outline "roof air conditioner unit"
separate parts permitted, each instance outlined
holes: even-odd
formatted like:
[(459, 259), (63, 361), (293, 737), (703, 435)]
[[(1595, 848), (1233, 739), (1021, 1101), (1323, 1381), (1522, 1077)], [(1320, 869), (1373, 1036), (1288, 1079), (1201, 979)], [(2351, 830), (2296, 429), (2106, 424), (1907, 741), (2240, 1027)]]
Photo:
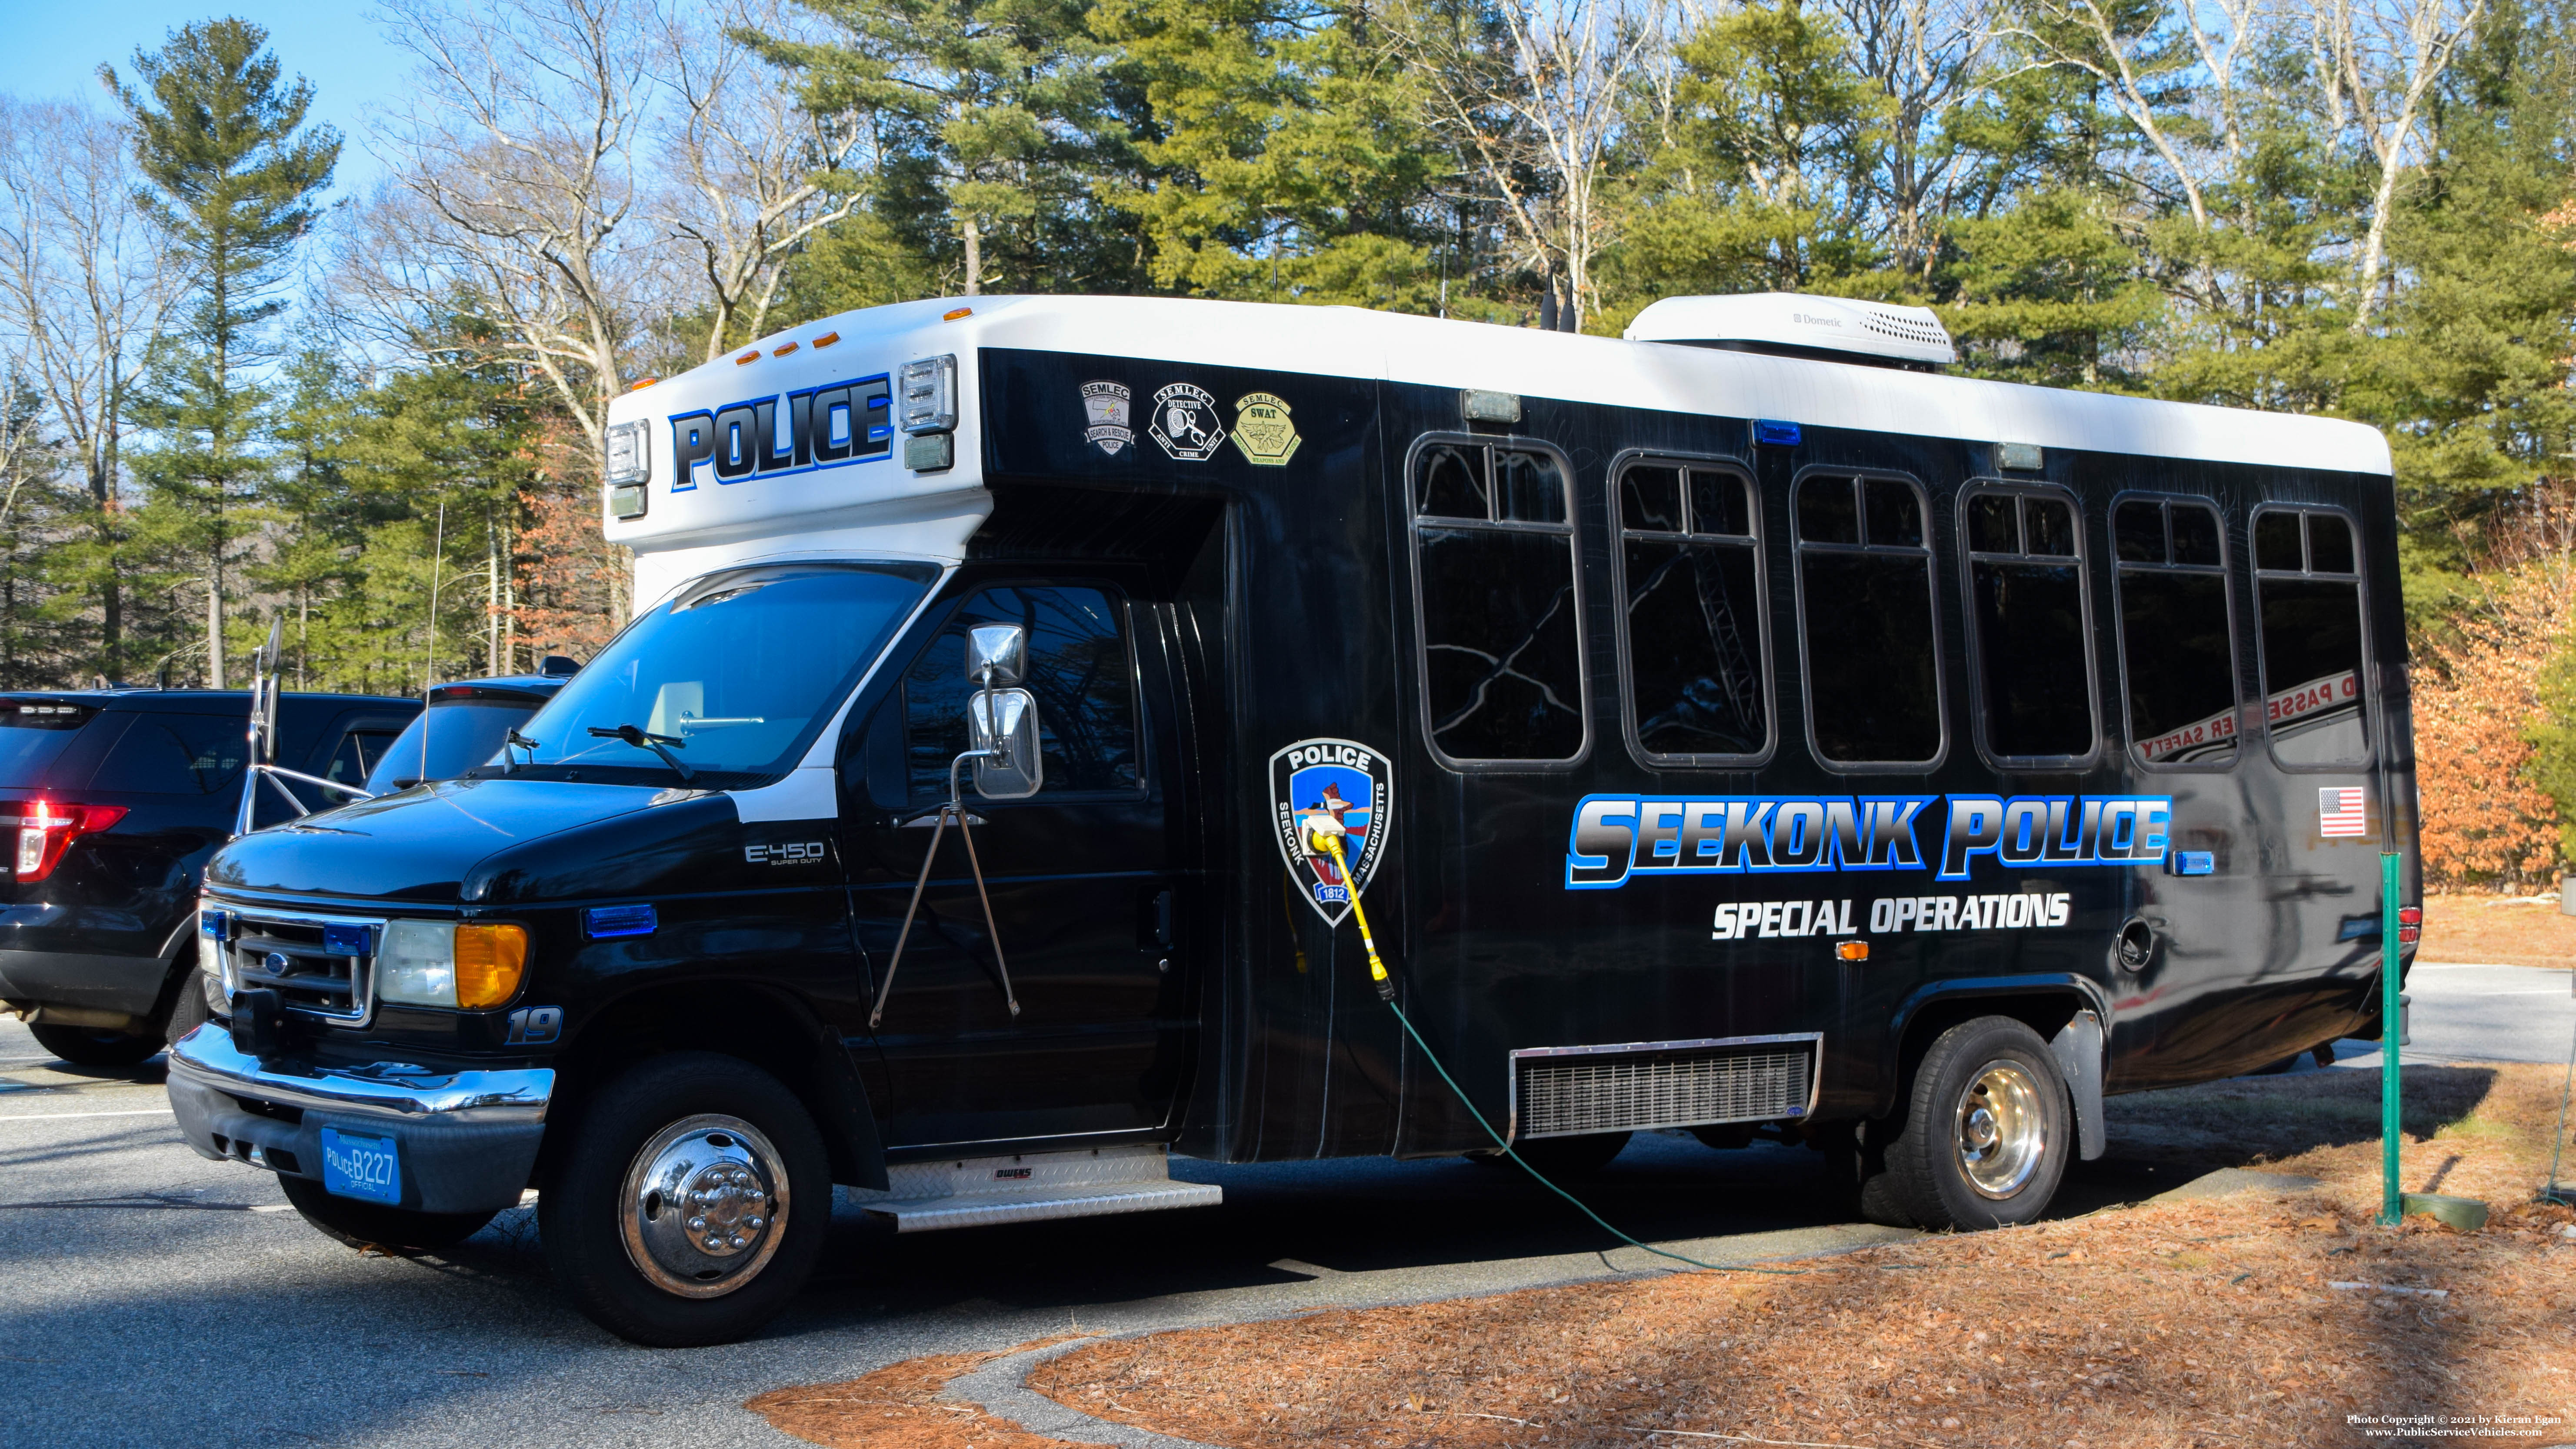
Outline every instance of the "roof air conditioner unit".
[(1627, 340), (1662, 342), (1929, 371), (1957, 361), (1952, 340), (1936, 314), (1929, 309), (1800, 294), (1771, 293), (1665, 298), (1643, 309), (1623, 334)]

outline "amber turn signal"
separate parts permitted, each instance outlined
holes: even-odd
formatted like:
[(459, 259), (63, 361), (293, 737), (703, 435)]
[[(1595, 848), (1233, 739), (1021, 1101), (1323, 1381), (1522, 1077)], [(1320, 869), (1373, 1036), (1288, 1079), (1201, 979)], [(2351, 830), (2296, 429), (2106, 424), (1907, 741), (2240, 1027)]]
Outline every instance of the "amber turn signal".
[(1835, 949), (1838, 959), (1853, 962), (1866, 961), (1869, 957), (1869, 943), (1864, 940), (1847, 940), (1836, 943)]
[(517, 993), (524, 974), (527, 955), (527, 932), (522, 925), (501, 923), (465, 923), (455, 929), (455, 976), (458, 1007), (469, 1010), (489, 1009), (505, 1003)]
[(972, 308), (959, 308), (944, 313), (942, 318), (943, 322), (959, 320), (972, 315)]

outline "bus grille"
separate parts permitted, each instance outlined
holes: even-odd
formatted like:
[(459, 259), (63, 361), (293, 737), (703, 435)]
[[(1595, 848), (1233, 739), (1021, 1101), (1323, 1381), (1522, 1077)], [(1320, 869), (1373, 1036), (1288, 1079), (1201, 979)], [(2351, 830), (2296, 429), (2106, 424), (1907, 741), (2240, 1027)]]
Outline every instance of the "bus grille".
[(1530, 1050), (1513, 1053), (1515, 1136), (1524, 1139), (1802, 1117), (1812, 1109), (1818, 1077), (1819, 1034), (1793, 1036)]
[[(226, 945), (229, 989), (268, 988), (278, 992), (287, 1011), (363, 1025), (372, 1015), (374, 954), (385, 924), (382, 920), (318, 916), (253, 909), (232, 911), (231, 939)], [(344, 949), (351, 944), (362, 948), (354, 952)]]

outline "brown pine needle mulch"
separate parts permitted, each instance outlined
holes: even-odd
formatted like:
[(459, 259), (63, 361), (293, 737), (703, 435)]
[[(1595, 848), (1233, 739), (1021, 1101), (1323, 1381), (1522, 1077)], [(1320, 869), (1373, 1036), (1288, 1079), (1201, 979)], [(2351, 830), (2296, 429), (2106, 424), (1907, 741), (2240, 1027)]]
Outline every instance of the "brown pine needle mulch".
[(2576, 965), (2576, 918), (2560, 913), (2555, 898), (2541, 901), (2477, 894), (2428, 894), (2424, 901), (2425, 918), (2419, 959), (2423, 961), (2557, 967)]
[[(2465, 1236), (2416, 1217), (2394, 1231), (2369, 1225), (2378, 1200), (2377, 1073), (2344, 1072), (2247, 1079), (2115, 1100), (2114, 1150), (2187, 1157), (2225, 1140), (2248, 1165), (2323, 1178), (2318, 1189), (2158, 1203), (2000, 1233), (1940, 1236), (1805, 1264), (1798, 1276), (1674, 1275), (1160, 1334), (1083, 1348), (1038, 1368), (1030, 1386), (1097, 1416), (1233, 1449), (1518, 1449), (1522, 1446), (1878, 1445), (2151, 1449), (2433, 1444), (2422, 1424), (2372, 1436), (2352, 1416), (2429, 1416), (2453, 1437), (2527, 1446), (2576, 1444), (2576, 1212), (2528, 1201), (2545, 1173), (2562, 1069), (2530, 1066), (2409, 1068), (2403, 1180), (2410, 1188), (2486, 1198), (2497, 1210), (2485, 1232)], [(782, 1429), (846, 1449), (1036, 1449), (940, 1409), (935, 1422), (870, 1420), (817, 1403), (793, 1422), (769, 1407), (798, 1389), (753, 1401)], [(922, 1401), (973, 1358), (918, 1374)]]
[(836, 1449), (1068, 1449), (1064, 1441), (1033, 1434), (970, 1405), (942, 1401), (937, 1397), (950, 1381), (1006, 1354), (1061, 1340), (1060, 1336), (993, 1352), (934, 1355), (907, 1360), (846, 1382), (778, 1389), (753, 1398), (744, 1405), (782, 1432)]

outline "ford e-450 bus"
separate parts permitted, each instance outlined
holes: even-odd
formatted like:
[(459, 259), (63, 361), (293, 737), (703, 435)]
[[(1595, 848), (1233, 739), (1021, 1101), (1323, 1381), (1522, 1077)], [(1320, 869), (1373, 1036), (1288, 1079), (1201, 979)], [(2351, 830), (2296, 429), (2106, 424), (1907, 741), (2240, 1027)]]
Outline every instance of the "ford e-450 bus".
[[(2402, 853), (2411, 904), (2416, 821), (2388, 447), (2360, 425), (1947, 377), (1948, 339), (1928, 311), (1769, 295), (1661, 301), (1615, 340), (1342, 309), (1093, 297), (987, 297), (885, 306), (810, 323), (613, 403), (602, 500), (607, 537), (635, 550), (635, 618), (482, 766), (240, 838), (207, 869), (198, 946), (223, 1013), (173, 1049), (169, 1093), (196, 1150), (267, 1169), (324, 1232), (413, 1248), (455, 1242), (531, 1189), (555, 1280), (603, 1326), (650, 1344), (708, 1343), (751, 1332), (799, 1288), (820, 1253), (835, 1187), (904, 1231), (1207, 1204), (1220, 1189), (1169, 1177), (1168, 1153), (1225, 1162), (1493, 1153), (1482, 1119), (1545, 1167), (1570, 1172), (1645, 1129), (1784, 1136), (1820, 1147), (1874, 1219), (1963, 1229), (2029, 1221), (2101, 1138), (2105, 1095), (2235, 1075), (2338, 1036), (2377, 1033), (2381, 853)], [(1363, 918), (1419, 1046), (1372, 987)]]

